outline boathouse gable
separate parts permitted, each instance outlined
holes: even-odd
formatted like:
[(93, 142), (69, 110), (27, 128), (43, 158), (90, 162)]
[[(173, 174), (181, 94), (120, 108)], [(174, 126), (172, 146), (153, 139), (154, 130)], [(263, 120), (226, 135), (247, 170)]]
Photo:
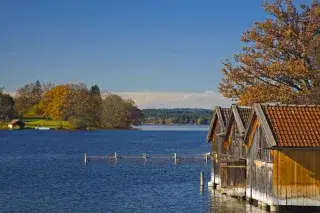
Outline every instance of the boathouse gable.
[(246, 157), (245, 150), (243, 150), (244, 144), (244, 138), (246, 130), (246, 127), (248, 123), (250, 114), (251, 112), (251, 108), (249, 107), (245, 107), (231, 106), (232, 112), (229, 117), (228, 122), (223, 148), (224, 146), (224, 153), (232, 157), (240, 158), (245, 159)]
[(213, 110), (213, 116), (210, 123), (209, 131), (207, 137), (207, 141), (212, 143), (211, 144), (211, 152), (212, 156), (211, 161), (212, 162), (211, 167), (211, 180), (208, 185), (215, 186), (220, 186), (221, 182), (220, 175), (219, 152), (220, 152), (219, 144), (223, 144), (226, 128), (228, 118), (230, 114), (231, 110), (230, 108), (222, 108), (218, 106), (216, 106)]
[(253, 108), (247, 130), (245, 136), (245, 141), (247, 149), (247, 169), (246, 192), (246, 197), (273, 206), (320, 206), (320, 164), (316, 163), (320, 161), (320, 107), (314, 106), (292, 106), (276, 105), (278, 106), (256, 104)]
[(221, 189), (224, 193), (233, 196), (245, 197), (246, 169), (246, 152), (243, 139), (244, 139), (245, 128), (248, 122), (248, 119), (251, 111), (251, 107), (240, 107), (233, 105), (231, 108), (231, 113), (229, 117), (228, 122), (226, 133), (224, 140), (222, 144), (220, 144), (219, 161), (221, 172)]
[(207, 137), (207, 141), (210, 142), (214, 142), (217, 138), (217, 136), (220, 136), (225, 133), (227, 124), (227, 120), (229, 116), (231, 110), (228, 108), (222, 108), (218, 106), (216, 106), (213, 110), (213, 115), (210, 124), (209, 131)]

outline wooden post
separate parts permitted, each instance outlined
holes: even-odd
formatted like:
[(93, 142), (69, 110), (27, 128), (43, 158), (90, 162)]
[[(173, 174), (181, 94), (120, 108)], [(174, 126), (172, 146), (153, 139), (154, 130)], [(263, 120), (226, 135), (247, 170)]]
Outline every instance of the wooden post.
[(208, 161), (208, 154), (206, 152), (204, 155), (205, 162), (207, 163)]
[(202, 195), (204, 191), (204, 172), (200, 172), (200, 194)]
[(267, 206), (269, 206), (264, 202), (262, 202), (261, 206), (262, 210), (267, 210)]
[(88, 154), (84, 153), (84, 164), (88, 163), (87, 162), (87, 155)]
[(178, 161), (177, 154), (178, 153), (174, 153), (174, 161), (176, 165), (177, 163), (177, 159)]
[(117, 156), (117, 152), (114, 153), (114, 159), (116, 163), (118, 157)]
[(204, 172), (200, 172), (200, 186), (204, 186)]
[(146, 152), (145, 154), (144, 152), (142, 157), (146, 163), (147, 157)]
[(270, 205), (270, 212), (279, 212), (279, 206), (275, 205)]

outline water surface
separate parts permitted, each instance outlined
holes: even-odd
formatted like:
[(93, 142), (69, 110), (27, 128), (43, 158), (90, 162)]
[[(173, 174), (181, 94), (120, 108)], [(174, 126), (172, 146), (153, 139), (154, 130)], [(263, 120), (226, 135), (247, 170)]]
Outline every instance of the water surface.
[(43, 131), (0, 131), (0, 166), (1, 170), (0, 187), (0, 212), (65, 212), (81, 212), (85, 213), (102, 212), (248, 212), (260, 212), (255, 208), (251, 207), (230, 198), (222, 197), (217, 193), (210, 191), (205, 187), (204, 192), (200, 193), (199, 178), (200, 171), (205, 171), (206, 183), (209, 179), (210, 165), (201, 161), (176, 164), (169, 160), (164, 162), (122, 161), (115, 162), (83, 163), (83, 156), (86, 151), (90, 155), (109, 155), (116, 151), (119, 155), (141, 155), (145, 152), (149, 155), (171, 155), (175, 152), (181, 155), (200, 155), (210, 150), (209, 144), (205, 143), (206, 131), (192, 130), (192, 126), (182, 130), (148, 131)]

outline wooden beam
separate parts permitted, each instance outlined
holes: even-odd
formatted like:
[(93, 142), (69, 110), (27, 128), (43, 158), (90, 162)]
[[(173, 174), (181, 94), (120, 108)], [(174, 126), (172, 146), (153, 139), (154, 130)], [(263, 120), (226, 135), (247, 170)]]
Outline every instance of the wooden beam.
[(251, 112), (249, 116), (248, 125), (247, 123), (247, 128), (244, 135), (245, 135), (244, 138), (244, 143), (247, 144), (246, 142), (247, 142), (248, 137), (250, 133), (250, 131), (252, 127), (252, 120), (253, 120), (255, 115), (255, 111), (253, 107), (251, 110)]
[(222, 166), (220, 167), (227, 168), (247, 168), (247, 166)]
[(255, 106), (254, 106), (258, 117), (261, 122), (261, 125), (263, 129), (266, 136), (268, 143), (269, 141), (269, 146), (277, 146), (277, 144), (275, 138), (267, 120), (267, 119), (260, 104), (255, 104)]
[(232, 112), (234, 116), (234, 118), (237, 124), (238, 128), (241, 133), (244, 133), (245, 132), (245, 128), (240, 116), (240, 114), (239, 114), (237, 106), (232, 106), (232, 108), (231, 106)]
[(215, 108), (217, 115), (220, 125), (222, 132), (226, 132), (226, 128), (225, 130), (226, 127), (226, 124), (224, 123), (223, 118), (221, 111), (221, 107), (215, 107)]
[(215, 109), (212, 110), (214, 111), (210, 124), (209, 131), (207, 137), (207, 142), (211, 142), (212, 141), (212, 137), (215, 127), (214, 129), (217, 118), (217, 112), (216, 114)]

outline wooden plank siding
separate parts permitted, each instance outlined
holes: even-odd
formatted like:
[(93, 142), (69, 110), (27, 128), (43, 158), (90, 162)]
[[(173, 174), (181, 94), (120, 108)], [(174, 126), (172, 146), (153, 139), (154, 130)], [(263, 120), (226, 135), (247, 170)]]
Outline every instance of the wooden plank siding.
[(231, 109), (227, 108), (222, 108), (217, 106), (214, 109), (213, 117), (212, 117), (208, 134), (207, 139), (208, 142), (211, 142), (211, 152), (213, 157), (211, 159), (211, 185), (212, 183), (218, 188), (220, 188), (221, 184), (221, 168), (220, 164), (221, 158), (220, 152), (222, 151), (221, 146), (222, 143), (223, 145), (224, 136), (226, 129), (227, 122)]
[(219, 162), (220, 162), (218, 153), (219, 153), (218, 143), (219, 145), (222, 137), (218, 135), (221, 133), (221, 128), (220, 124), (217, 124), (215, 127), (214, 133), (215, 137), (213, 138), (212, 145), (212, 152), (213, 154), (212, 163), (211, 167), (212, 166), (211, 170), (213, 178), (214, 178), (214, 182), (216, 185), (220, 185), (221, 184), (220, 173), (220, 167)]
[[(220, 162), (221, 168), (221, 187), (222, 191), (231, 196), (245, 197), (246, 191), (246, 179), (247, 175), (246, 168), (246, 150), (244, 144), (244, 140), (245, 124), (246, 124), (248, 119), (243, 118), (249, 116), (250, 108), (248, 112), (248, 108), (243, 109), (232, 105), (232, 113), (229, 118), (228, 123), (226, 135), (223, 142), (219, 148)], [(243, 122), (245, 119), (245, 123)]]
[(310, 206), (320, 206), (320, 164), (316, 162), (320, 162), (320, 150), (316, 149), (304, 150), (296, 150), (284, 149), (282, 150), (273, 150), (271, 151), (273, 158), (273, 165), (272, 192), (278, 202), (278, 205)]
[(249, 137), (252, 141), (249, 142), (250, 146), (248, 151), (247, 168), (247, 174), (248, 178), (246, 184), (246, 196), (249, 198), (267, 203), (267, 204), (272, 205), (274, 199), (273, 194), (271, 190), (273, 186), (273, 182), (271, 181), (273, 178), (273, 166), (270, 151), (268, 148), (268, 145), (262, 128), (258, 120), (254, 120), (253, 124), (254, 125), (253, 134)]
[(210, 123), (213, 128), (210, 130), (212, 145), (211, 151), (214, 157), (212, 159), (212, 176), (219, 189), (229, 195), (243, 197), (261, 202), (265, 207), (265, 204), (272, 206), (314, 207), (320, 210), (320, 112), (320, 106), (299, 106), (255, 104), (250, 111), (249, 107), (243, 108), (234, 105), (230, 109), (229, 114), (218, 107), (214, 108), (217, 110), (215, 122)]
[[(246, 193), (246, 197), (263, 202), (269, 205), (288, 206), (320, 206), (320, 164), (316, 162), (320, 162), (320, 149), (311, 147), (307, 148), (298, 148), (271, 146), (276, 142), (270, 136), (270, 131), (265, 126), (268, 119), (260, 119), (260, 115), (257, 114), (252, 117), (251, 126), (246, 136), (247, 154), (247, 170)], [(270, 137), (272, 141), (270, 142)]]

